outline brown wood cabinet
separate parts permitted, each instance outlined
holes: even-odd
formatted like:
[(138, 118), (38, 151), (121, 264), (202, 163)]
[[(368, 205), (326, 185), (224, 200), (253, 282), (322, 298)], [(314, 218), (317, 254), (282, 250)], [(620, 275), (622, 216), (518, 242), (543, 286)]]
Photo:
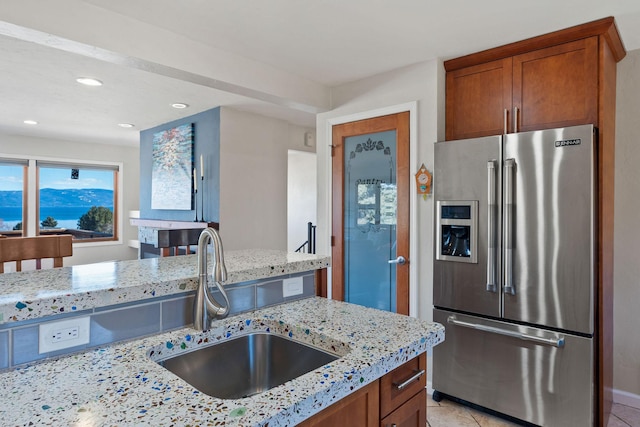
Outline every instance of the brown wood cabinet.
[(498, 135), (507, 132), (508, 113), (511, 109), (512, 103), (512, 57), (450, 71), (446, 75), (446, 139), (450, 140), (470, 138), (491, 135)]
[(612, 401), (613, 365), (612, 341), (613, 333), (613, 230), (614, 208), (616, 65), (626, 54), (613, 18), (609, 17), (574, 27), (446, 61), (446, 139), (450, 140), (593, 123), (598, 128), (598, 223), (597, 227), (598, 255), (597, 267), (598, 283), (595, 311), (597, 317), (595, 335), (596, 347), (594, 354), (597, 364), (595, 391), (598, 405), (597, 425), (606, 425)]
[(510, 132), (527, 131), (596, 123), (598, 110), (597, 105), (598, 71), (598, 40), (596, 35), (588, 38), (519, 55), (513, 57), (513, 110)]
[(424, 427), (426, 423), (426, 354), (424, 353), (409, 361), (377, 380), (339, 401), (298, 425), (305, 427), (331, 427), (341, 425), (353, 427), (392, 426), (402, 427), (417, 426)]
[(454, 70), (446, 74), (446, 139), (450, 140), (593, 123), (597, 123), (598, 113), (597, 103), (598, 95), (598, 36), (587, 38), (485, 63)]
[(310, 427), (329, 427), (340, 426), (367, 427), (377, 427), (379, 424), (379, 382), (375, 381), (370, 384), (346, 397), (305, 421), (299, 424), (299, 426)]

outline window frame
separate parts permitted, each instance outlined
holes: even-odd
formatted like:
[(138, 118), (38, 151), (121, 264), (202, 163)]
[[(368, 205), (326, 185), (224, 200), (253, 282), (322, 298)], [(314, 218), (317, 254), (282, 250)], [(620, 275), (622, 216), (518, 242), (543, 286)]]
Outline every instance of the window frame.
[(28, 168), (29, 164), (28, 160), (11, 156), (4, 156), (0, 155), (0, 166), (22, 166), (22, 214), (21, 218), (22, 226), (19, 236), (16, 236), (18, 230), (10, 230), (0, 231), (0, 234), (8, 234), (14, 237), (25, 237), (27, 230), (27, 224), (25, 220), (27, 218), (28, 180)]
[(79, 244), (83, 246), (98, 246), (122, 244), (123, 228), (123, 214), (122, 210), (123, 202), (123, 162), (73, 159), (38, 156), (0, 154), (0, 161), (12, 161), (29, 162), (24, 168), (23, 177), (23, 205), (22, 220), (23, 224), (22, 237), (30, 237), (40, 235), (39, 201), (39, 168), (54, 165), (65, 168), (92, 169), (90, 168), (113, 170), (113, 236), (104, 238), (78, 239), (73, 238), (73, 244)]

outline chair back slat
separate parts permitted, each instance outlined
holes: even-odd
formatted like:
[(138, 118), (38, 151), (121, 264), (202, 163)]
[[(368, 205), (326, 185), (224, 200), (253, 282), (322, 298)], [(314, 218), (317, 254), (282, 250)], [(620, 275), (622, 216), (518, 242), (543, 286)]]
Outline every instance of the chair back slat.
[(4, 262), (16, 262), (16, 271), (22, 271), (22, 261), (27, 260), (36, 260), (36, 270), (41, 268), (41, 259), (53, 258), (54, 263), (54, 267), (63, 267), (63, 257), (72, 256), (73, 252), (71, 235), (51, 235), (49, 236), (23, 237), (17, 238), (4, 238), (0, 239), (0, 273), (4, 273)]

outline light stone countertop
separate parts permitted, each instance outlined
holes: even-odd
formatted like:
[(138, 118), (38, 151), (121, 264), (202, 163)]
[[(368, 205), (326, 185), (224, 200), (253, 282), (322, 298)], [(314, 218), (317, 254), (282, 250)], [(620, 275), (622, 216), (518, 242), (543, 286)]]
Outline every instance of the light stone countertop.
[[(0, 374), (0, 418), (5, 426), (111, 426), (134, 425), (173, 426), (197, 425), (254, 426), (292, 426), (378, 378), (444, 340), (444, 328), (438, 324), (351, 304), (313, 297), (215, 321), (211, 330), (203, 333), (188, 328), (68, 356)], [(250, 397), (232, 400), (214, 398), (201, 393), (179, 378), (152, 361), (208, 344), (229, 339), (253, 331), (268, 331), (322, 348), (341, 355), (339, 359), (273, 389)]]
[[(182, 293), (197, 289), (197, 269), (196, 254), (170, 257), (99, 263), (35, 271), (0, 274), (0, 324), (9, 323), (123, 303)], [(326, 256), (258, 249), (230, 251), (225, 252), (225, 259), (228, 275), (225, 285), (324, 268), (330, 266), (330, 257)]]

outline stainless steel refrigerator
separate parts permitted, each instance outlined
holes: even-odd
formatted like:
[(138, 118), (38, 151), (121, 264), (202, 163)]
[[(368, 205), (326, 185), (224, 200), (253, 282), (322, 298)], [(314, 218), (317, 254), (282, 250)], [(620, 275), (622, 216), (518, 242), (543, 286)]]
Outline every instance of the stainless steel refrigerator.
[(435, 400), (446, 394), (540, 426), (591, 426), (595, 421), (594, 350), (596, 279), (596, 205), (597, 189), (595, 128), (589, 125), (464, 140), (435, 143), (434, 180), (435, 203), (434, 320), (446, 326), (445, 341), (433, 349), (433, 385)]

